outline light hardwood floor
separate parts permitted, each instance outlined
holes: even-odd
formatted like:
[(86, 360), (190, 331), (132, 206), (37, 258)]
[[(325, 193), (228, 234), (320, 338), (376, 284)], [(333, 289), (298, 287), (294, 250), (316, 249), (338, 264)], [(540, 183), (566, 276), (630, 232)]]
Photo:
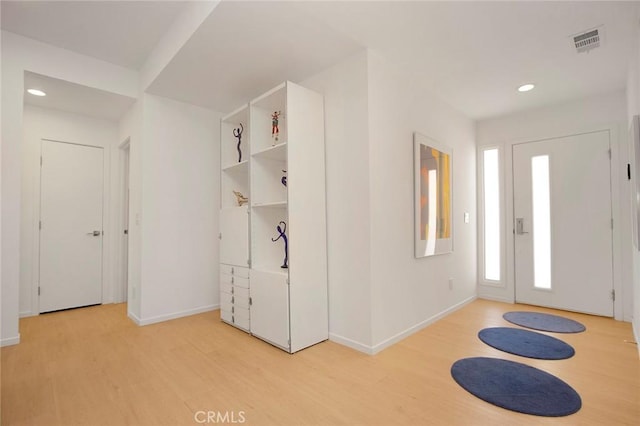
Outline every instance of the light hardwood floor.
[[(196, 425), (210, 412), (229, 415), (227, 420), (252, 425), (640, 425), (640, 364), (636, 345), (624, 342), (633, 340), (630, 324), (604, 318), (562, 312), (588, 326), (585, 333), (556, 335), (577, 349), (574, 358), (560, 361), (531, 360), (510, 355), (486, 346), (476, 336), (483, 327), (510, 325), (501, 318), (504, 312), (521, 309), (554, 312), (546, 309), (478, 300), (372, 357), (329, 341), (290, 355), (220, 322), (217, 311), (138, 328), (126, 318), (126, 305), (106, 305), (27, 318), (20, 321), (21, 345), (2, 348), (2, 425)], [(515, 360), (549, 371), (573, 386), (582, 397), (583, 407), (576, 415), (560, 418), (543, 418), (510, 412), (481, 401), (458, 386), (450, 377), (450, 367), (457, 359), (473, 356), (489, 356)]]

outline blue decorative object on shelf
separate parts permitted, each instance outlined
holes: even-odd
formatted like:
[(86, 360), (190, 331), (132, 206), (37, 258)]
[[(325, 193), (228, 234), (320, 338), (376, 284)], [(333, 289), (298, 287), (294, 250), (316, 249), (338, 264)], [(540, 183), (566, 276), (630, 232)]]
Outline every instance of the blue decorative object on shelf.
[(286, 187), (287, 185), (287, 177), (286, 175), (287, 171), (286, 170), (282, 170), (283, 174), (284, 172), (285, 174), (281, 179), (281, 183)]
[(240, 126), (241, 127), (234, 129), (233, 130), (233, 135), (238, 139), (237, 148), (239, 156), (238, 162), (239, 164), (242, 160), (242, 152), (240, 147), (241, 145), (241, 139), (243, 131), (243, 124), (239, 122)]
[(284, 269), (288, 268), (288, 240), (286, 234), (286, 224), (284, 221), (280, 221), (276, 228), (279, 235), (276, 239), (272, 238), (272, 242), (276, 242), (282, 238), (284, 242), (284, 247), (285, 255), (283, 265), (280, 267)]

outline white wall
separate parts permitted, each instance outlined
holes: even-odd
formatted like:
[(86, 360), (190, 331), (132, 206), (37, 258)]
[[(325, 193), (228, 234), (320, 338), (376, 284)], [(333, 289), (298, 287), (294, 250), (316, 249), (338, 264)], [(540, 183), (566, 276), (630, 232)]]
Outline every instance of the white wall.
[(100, 147), (104, 148), (105, 169), (104, 174), (104, 216), (103, 228), (105, 235), (103, 246), (103, 303), (113, 302), (113, 283), (111, 263), (113, 258), (111, 238), (113, 231), (111, 220), (113, 213), (110, 209), (112, 192), (111, 171), (111, 147), (117, 142), (117, 124), (113, 122), (25, 104), (23, 118), (23, 138), (21, 207), (20, 252), (20, 316), (38, 315), (38, 305), (37, 288), (38, 284), (39, 240), (38, 226), (40, 207), (40, 165), (41, 141), (45, 139)]
[(369, 176), (368, 82), (368, 54), (364, 51), (308, 79), (300, 84), (324, 95), (325, 105), (326, 183), (329, 302), (329, 323), (330, 339), (366, 352), (372, 347), (371, 313), (370, 205)]
[[(142, 149), (142, 100), (138, 100), (120, 120), (118, 130), (118, 141), (117, 154), (114, 154), (114, 160), (122, 155), (120, 145), (128, 140), (130, 152), (129, 189), (129, 221), (128, 272), (128, 282), (127, 305), (128, 315), (135, 320), (140, 318), (140, 301), (139, 292), (141, 280), (140, 271), (141, 247), (141, 230), (139, 220), (135, 220), (140, 217), (142, 199), (141, 195)], [(119, 184), (117, 197), (118, 201), (116, 211), (122, 212), (122, 189)], [(121, 269), (122, 263), (117, 263), (116, 271)], [(122, 252), (118, 252), (118, 259), (121, 259)]]
[[(435, 320), (448, 311), (474, 298), (476, 294), (475, 147), (474, 122), (435, 96), (416, 86), (409, 76), (373, 52), (369, 57), (369, 136), (371, 212), (371, 240), (373, 339), (374, 351), (380, 350)], [(418, 132), (452, 148), (453, 192), (452, 190), (454, 253), (417, 259), (414, 256), (414, 207), (413, 132)], [(470, 213), (470, 224), (464, 224), (464, 212)], [(449, 289), (449, 279), (454, 279), (453, 288)]]
[[(141, 180), (140, 224), (141, 228), (140, 289), (140, 315), (137, 319), (138, 324), (147, 324), (214, 309), (219, 306), (218, 232), (219, 184), (219, 113), (157, 96), (144, 94), (142, 110), (142, 139), (141, 158), (132, 163), (132, 178)], [(133, 169), (142, 166), (140, 174)]]
[(1, 279), (2, 327), (0, 331), (0, 345), (14, 344), (19, 342), (19, 332), (18, 327), (19, 307), (21, 203), (23, 94), (25, 70), (131, 97), (137, 97), (138, 76), (136, 72), (101, 61), (48, 45), (10, 33), (2, 32), (1, 48), (2, 84), (2, 162), (1, 167), (2, 225), (2, 275)]
[[(626, 179), (627, 148), (626, 125), (626, 101), (624, 91), (588, 98), (497, 118), (477, 122), (477, 147), (490, 146), (498, 146), (502, 149), (504, 189), (505, 194), (511, 194), (512, 188), (511, 163), (511, 151), (513, 143), (539, 140), (599, 130), (609, 130), (611, 135), (612, 159), (612, 205), (615, 224), (613, 237), (614, 267), (614, 288), (618, 296), (614, 307), (616, 319), (630, 320), (632, 305), (629, 248), (631, 232), (630, 225), (630, 202), (626, 194), (629, 189), (629, 183)], [(505, 217), (502, 229), (506, 238), (506, 256), (502, 260), (502, 264), (506, 266), (506, 277), (501, 285), (488, 285), (480, 279), (478, 292), (480, 297), (510, 302), (514, 300), (513, 241), (512, 226), (508, 225), (513, 223), (513, 211), (510, 197), (505, 197)]]
[[(367, 353), (375, 353), (431, 322), (450, 310), (475, 297), (476, 270), (475, 225), (475, 147), (473, 122), (432, 95), (411, 85), (411, 80), (370, 51), (364, 51), (300, 83), (323, 94), (325, 98), (329, 283), (330, 339)], [(454, 148), (454, 190), (455, 250), (454, 254), (415, 260), (413, 249), (413, 131), (430, 135)], [(463, 211), (471, 212), (472, 224), (462, 225)], [(453, 290), (448, 289), (448, 280), (452, 276), (455, 281)]]

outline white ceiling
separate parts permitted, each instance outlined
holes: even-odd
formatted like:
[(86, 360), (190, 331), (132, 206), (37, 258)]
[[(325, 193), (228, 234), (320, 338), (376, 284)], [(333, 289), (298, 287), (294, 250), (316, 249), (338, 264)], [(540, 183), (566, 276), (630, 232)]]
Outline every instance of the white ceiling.
[[(25, 72), (24, 77), (24, 103), (41, 107), (65, 111), (97, 118), (115, 121), (120, 119), (133, 104), (136, 99), (117, 94), (96, 89), (30, 72)], [(26, 89), (38, 89), (43, 91), (48, 95), (43, 97), (35, 96), (27, 93)]]
[(184, 9), (187, 2), (182, 1), (13, 1), (2, 0), (2, 29), (8, 31), (131, 69), (140, 69), (152, 50), (174, 20)]
[(319, 71), (360, 50), (362, 46), (332, 29), (309, 13), (304, 6), (289, 2), (265, 2), (225, 1), (218, 6), (149, 88), (149, 92), (224, 112), (229, 112), (285, 80), (299, 81)]
[[(623, 89), (626, 83), (627, 68), (638, 22), (638, 2), (437, 2), (411, 1), (273, 2), (223, 1), (213, 12), (152, 84), (149, 92), (225, 112), (233, 109), (256, 95), (286, 79), (300, 81), (366, 46), (408, 73), (415, 84), (431, 91), (471, 118), (481, 119), (521, 110)], [(153, 45), (185, 5), (174, 2), (10, 2), (2, 1), (2, 25), (3, 29), (136, 69), (140, 68)], [(568, 36), (600, 25), (604, 27), (605, 39), (602, 47), (587, 54), (575, 54)], [(522, 94), (515, 91), (519, 85), (530, 80), (538, 84), (534, 91)]]

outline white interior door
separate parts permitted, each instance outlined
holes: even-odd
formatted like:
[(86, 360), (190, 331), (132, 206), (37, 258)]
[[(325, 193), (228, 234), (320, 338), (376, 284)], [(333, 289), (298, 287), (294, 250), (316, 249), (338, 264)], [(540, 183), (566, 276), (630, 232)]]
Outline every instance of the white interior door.
[(40, 294), (39, 309), (41, 313), (82, 306), (102, 303), (103, 187), (103, 148), (42, 140), (40, 237)]
[(513, 158), (516, 302), (524, 303), (613, 317), (612, 223), (609, 131), (604, 131), (549, 140), (513, 145)]

